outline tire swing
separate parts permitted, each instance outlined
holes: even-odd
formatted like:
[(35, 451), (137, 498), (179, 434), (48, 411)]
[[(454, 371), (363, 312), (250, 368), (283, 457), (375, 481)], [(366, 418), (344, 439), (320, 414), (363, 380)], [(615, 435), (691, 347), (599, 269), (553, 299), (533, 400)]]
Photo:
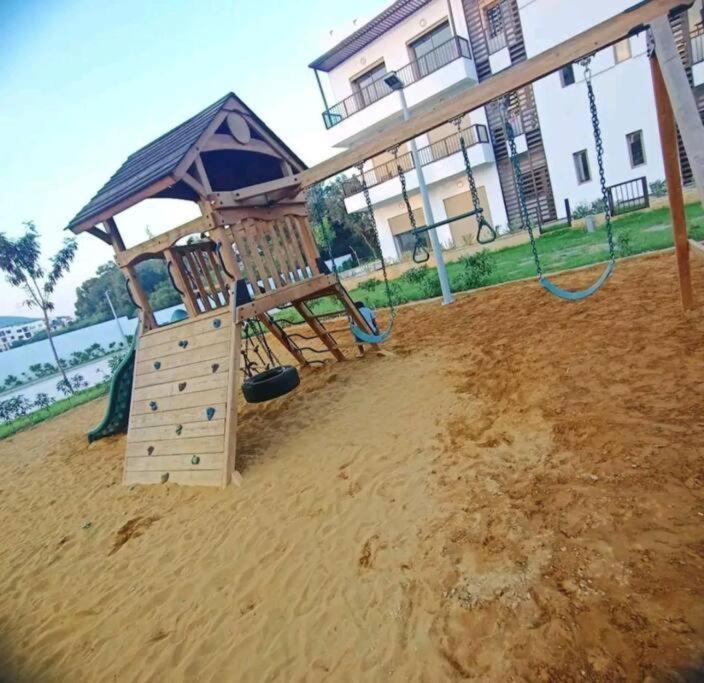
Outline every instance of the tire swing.
[(289, 365), (281, 365), (269, 345), (261, 323), (257, 318), (246, 320), (243, 331), (244, 343), (242, 354), (244, 365), (242, 369), (245, 379), (242, 384), (242, 391), (246, 401), (250, 403), (260, 403), (280, 397), (293, 391), (300, 383), (300, 378), (296, 368)]
[(585, 299), (599, 291), (614, 272), (616, 256), (609, 198), (606, 183), (603, 157), (604, 151), (598, 112), (592, 82), (592, 75), (590, 67), (591, 56), (581, 62), (584, 69), (584, 78), (586, 83), (593, 133), (595, 144), (600, 186), (604, 207), (604, 214), (609, 257), (606, 267), (594, 283), (581, 290), (566, 290), (551, 281), (543, 273), (532, 225), (527, 206), (523, 177), (517, 151), (514, 131), (506, 115), (506, 106), (503, 107), (504, 123), (522, 219), (528, 231), (531, 249), (536, 269), (538, 280), (542, 287), (555, 296), (568, 301), (577, 301)]

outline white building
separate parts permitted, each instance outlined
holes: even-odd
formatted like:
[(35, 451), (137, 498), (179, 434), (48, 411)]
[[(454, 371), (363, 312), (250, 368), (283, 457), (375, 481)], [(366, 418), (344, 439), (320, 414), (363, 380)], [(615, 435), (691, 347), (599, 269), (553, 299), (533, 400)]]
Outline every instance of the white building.
[[(15, 342), (28, 340), (38, 333), (44, 331), (44, 323), (41, 319), (19, 318), (20, 321), (0, 328), (0, 352), (9, 350)], [(66, 316), (61, 316), (49, 320), (53, 330), (60, 329), (70, 322), (70, 318)]]
[[(543, 51), (631, 6), (634, 0), (598, 0), (576, 4), (561, 0), (397, 0), (369, 21), (335, 36), (335, 45), (311, 64), (318, 80), (324, 105), (323, 120), (331, 146), (343, 148), (373, 137), (379, 130), (402, 120), (400, 97), (387, 86), (383, 77), (394, 70), (402, 81), (411, 112), (466, 88)], [(569, 207), (601, 198), (592, 129), (582, 66), (577, 63), (517, 92), (508, 104), (509, 115), (519, 135), (517, 141), (530, 211), (539, 224), (566, 217)], [(649, 183), (664, 177), (645, 36), (641, 33), (595, 55), (591, 65), (604, 142), (606, 177), (615, 211), (642, 206)], [(499, 102), (465, 115), (463, 127), (485, 214), (495, 226), (522, 226)], [(416, 139), (436, 222), (472, 208), (455, 126), (446, 124)], [(395, 161), (389, 152), (368, 161), (363, 170), (372, 201), (384, 256), (395, 259), (412, 250), (413, 243)], [(704, 102), (698, 87), (704, 80), (704, 44), (700, 0), (693, 9), (673, 22), (697, 96)], [(437, 230), (443, 246), (457, 246), (474, 241), (475, 220), (463, 219)], [(418, 225), (425, 224), (416, 175), (406, 144), (399, 151)], [(356, 175), (345, 184), (346, 206), (351, 213), (365, 208), (360, 179)], [(688, 180), (688, 165), (682, 151), (683, 174)]]

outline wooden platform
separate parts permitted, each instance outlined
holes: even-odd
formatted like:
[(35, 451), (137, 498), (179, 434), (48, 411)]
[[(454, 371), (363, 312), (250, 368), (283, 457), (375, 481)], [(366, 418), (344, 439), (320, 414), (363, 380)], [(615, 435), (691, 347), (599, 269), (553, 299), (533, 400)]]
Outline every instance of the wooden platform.
[(215, 311), (146, 332), (138, 341), (123, 482), (127, 485), (136, 483), (147, 484), (167, 481), (181, 484), (223, 486), (228, 484), (234, 470), (234, 443), (228, 444), (228, 434), (236, 431), (228, 430), (230, 396), (236, 401), (237, 383), (231, 391), (231, 383), (239, 378), (230, 376), (231, 370), (237, 373), (237, 364), (232, 361), (236, 343), (231, 308), (226, 306)]

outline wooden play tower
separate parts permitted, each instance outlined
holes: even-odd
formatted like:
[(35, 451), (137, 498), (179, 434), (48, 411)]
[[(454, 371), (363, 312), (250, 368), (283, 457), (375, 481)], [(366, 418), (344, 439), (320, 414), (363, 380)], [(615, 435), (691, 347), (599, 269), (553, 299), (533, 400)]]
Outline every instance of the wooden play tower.
[[(257, 319), (302, 366), (308, 362), (301, 350), (269, 314), (272, 310), (291, 303), (336, 361), (345, 359), (342, 351), (308, 306), (310, 301), (322, 296), (335, 295), (352, 320), (367, 331), (368, 326), (343, 287), (327, 269), (314, 242), (302, 193), (285, 180), (306, 169), (303, 163), (235, 94), (230, 94), (132, 155), (68, 226), (75, 233), (88, 232), (111, 245), (139, 312), (140, 326), (136, 349), (123, 482), (127, 484), (164, 482), (224, 486), (231, 482), (235, 470), (237, 403), (240, 383), (242, 328), (247, 319)], [(197, 202), (202, 216), (127, 249), (114, 216), (148, 198), (172, 198)], [(156, 258), (164, 261), (189, 317), (185, 320), (158, 326), (138, 276), (137, 263)]]

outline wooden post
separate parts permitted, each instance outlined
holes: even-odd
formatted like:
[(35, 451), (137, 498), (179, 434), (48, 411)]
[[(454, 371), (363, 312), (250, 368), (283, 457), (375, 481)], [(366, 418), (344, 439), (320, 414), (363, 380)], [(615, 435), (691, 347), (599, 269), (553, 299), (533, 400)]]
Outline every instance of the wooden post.
[(167, 263), (167, 268), (169, 268), (175, 284), (183, 293), (181, 297), (188, 313), (190, 318), (194, 318), (200, 312), (189, 283), (184, 275), (182, 263), (178, 255), (171, 246), (164, 250), (164, 257)]
[[(142, 287), (138, 277), (134, 266), (131, 265), (121, 266), (121, 269), (128, 280), (128, 286), (137, 306), (141, 309), (142, 323), (142, 331), (144, 332), (157, 326), (151, 306), (148, 297)], [(114, 218), (108, 218), (104, 223), (106, 229), (111, 238), (114, 251), (117, 254), (125, 250), (124, 242), (119, 232)]]
[(320, 339), (337, 361), (341, 361), (345, 360), (345, 356), (338, 346), (335, 340), (331, 334), (316, 317), (306, 303), (301, 301), (293, 303), (294, 307), (313, 331)]
[(681, 177), (679, 165), (676, 124), (673, 111), (656, 53), (653, 52), (649, 58), (658, 120), (659, 131), (670, 205), (682, 307), (686, 311), (693, 307), (693, 298), (689, 258), (689, 249)]

